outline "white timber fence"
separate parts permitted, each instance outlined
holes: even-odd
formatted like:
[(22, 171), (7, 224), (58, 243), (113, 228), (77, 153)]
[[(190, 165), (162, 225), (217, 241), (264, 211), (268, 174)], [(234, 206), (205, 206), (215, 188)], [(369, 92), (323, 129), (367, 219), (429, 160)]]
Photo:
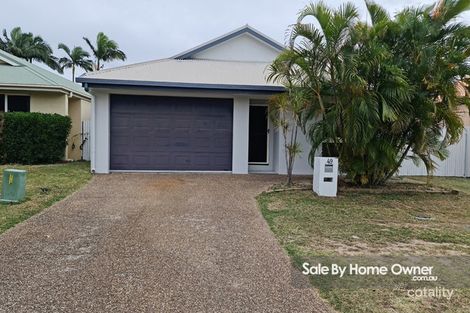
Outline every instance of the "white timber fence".
[(89, 161), (90, 159), (90, 121), (88, 120), (84, 120), (86, 121), (82, 121), (81, 128), (81, 143), (80, 147), (82, 154), (82, 159), (85, 160)]
[[(449, 153), (448, 158), (442, 161), (437, 158), (433, 158), (437, 165), (436, 169), (433, 175), (438, 176), (466, 177), (470, 177), (470, 127), (466, 127), (459, 142), (447, 148)], [(422, 176), (427, 175), (426, 169), (423, 162), (419, 161), (418, 167), (412, 160), (408, 159), (403, 162), (403, 163), (399, 171), (399, 176)]]

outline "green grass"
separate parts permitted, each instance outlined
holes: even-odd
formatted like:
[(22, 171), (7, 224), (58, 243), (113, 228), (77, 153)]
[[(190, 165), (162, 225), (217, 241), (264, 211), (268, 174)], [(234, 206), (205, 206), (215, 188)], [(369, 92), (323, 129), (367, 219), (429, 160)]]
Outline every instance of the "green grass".
[(0, 204), (0, 233), (1, 233), (21, 222), (36, 214), (79, 189), (83, 186), (90, 180), (91, 176), (88, 162), (76, 162), (50, 165), (23, 166), (21, 165), (8, 165), (0, 166), (0, 179), (5, 168), (10, 168), (23, 169), (27, 170), (26, 189), (26, 199), (22, 202), (18, 204)]
[[(470, 193), (448, 194), (416, 192), (395, 192), (385, 188), (383, 193), (348, 189), (340, 191), (338, 198), (321, 198), (308, 191), (293, 191), (261, 194), (258, 198), (260, 208), (271, 229), (296, 266), (314, 256), (359, 256), (392, 255), (396, 256), (411, 255), (431, 256), (440, 255), (470, 255)], [(322, 289), (321, 285), (316, 285), (320, 290), (320, 294), (330, 302), (335, 309), (341, 312), (470, 312), (470, 290), (460, 289), (451, 302), (434, 298), (411, 299), (402, 291), (387, 289), (380, 290), (376, 289)], [(433, 181), (433, 184), (449, 187), (463, 191), (470, 191), (470, 180), (446, 178)], [(432, 219), (428, 221), (420, 221), (415, 216), (426, 216)]]

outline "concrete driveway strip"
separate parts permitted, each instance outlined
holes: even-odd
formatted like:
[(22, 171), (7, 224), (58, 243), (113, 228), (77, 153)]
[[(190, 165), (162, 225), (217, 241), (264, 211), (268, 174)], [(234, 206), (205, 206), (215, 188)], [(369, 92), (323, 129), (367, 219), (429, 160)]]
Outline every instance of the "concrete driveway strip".
[(288, 258), (274, 238), (258, 209), (254, 197), (268, 186), (280, 180), (279, 176), (259, 175), (199, 174), (113, 174), (104, 176), (97, 176), (82, 190), (0, 236), (0, 312), (330, 312), (329, 308), (307, 284), (305, 277), (293, 278), (293, 271)]

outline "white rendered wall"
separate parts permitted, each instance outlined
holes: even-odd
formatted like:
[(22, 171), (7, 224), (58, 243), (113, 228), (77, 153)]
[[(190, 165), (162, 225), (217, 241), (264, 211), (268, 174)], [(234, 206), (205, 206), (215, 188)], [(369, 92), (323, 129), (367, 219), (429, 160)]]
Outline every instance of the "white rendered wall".
[(234, 97), (233, 110), (233, 137), (232, 160), (232, 172), (236, 174), (248, 174), (248, 153), (249, 131), (249, 108), (250, 104), (249, 97), (239, 96)]
[(109, 143), (110, 133), (109, 121), (110, 117), (109, 94), (107, 93), (93, 92), (92, 110), (91, 145), (91, 168), (97, 173), (109, 173), (110, 147)]
[[(301, 147), (302, 152), (296, 157), (294, 164), (293, 174), (298, 175), (313, 175), (313, 169), (309, 163), (309, 155), (311, 146), (306, 137), (299, 128), (297, 140)], [(277, 134), (279, 144), (277, 146), (278, 161), (275, 169), (278, 174), (287, 174), (287, 170), (285, 154), (284, 148), (285, 142), (281, 131), (278, 129)]]
[(243, 34), (213, 47), (195, 54), (192, 58), (196, 59), (215, 60), (240, 61), (265, 62), (271, 62), (279, 55), (279, 51), (249, 34)]

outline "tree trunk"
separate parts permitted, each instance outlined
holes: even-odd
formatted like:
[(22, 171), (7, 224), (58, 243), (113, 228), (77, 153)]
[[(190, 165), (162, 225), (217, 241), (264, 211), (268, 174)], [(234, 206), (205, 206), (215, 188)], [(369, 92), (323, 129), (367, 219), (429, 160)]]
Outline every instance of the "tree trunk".
[(287, 171), (287, 185), (289, 188), (292, 184), (292, 173), (293, 169), (292, 166), (290, 166)]
[(75, 82), (75, 65), (72, 65), (72, 81)]
[(399, 169), (401, 165), (409, 151), (411, 147), (409, 144), (408, 146), (402, 155), (399, 161), (393, 170), (386, 176), (382, 182), (383, 183), (384, 183), (394, 175)]

